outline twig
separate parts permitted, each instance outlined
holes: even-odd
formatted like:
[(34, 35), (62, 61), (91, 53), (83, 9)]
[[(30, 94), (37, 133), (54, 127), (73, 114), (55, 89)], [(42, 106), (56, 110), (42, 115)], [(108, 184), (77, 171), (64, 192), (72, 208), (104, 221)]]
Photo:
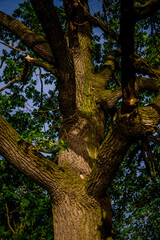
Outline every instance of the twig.
[(54, 66), (44, 62), (43, 61), (36, 58), (31, 58), (27, 53), (27, 56), (25, 58), (27, 61), (39, 67), (41, 67), (45, 69), (46, 71), (51, 72), (51, 73), (56, 75), (57, 73), (56, 67), (55, 69)]
[(4, 62), (4, 58), (3, 60), (1, 60), (0, 68), (2, 68)]
[(84, 7), (80, 1), (80, 4), (82, 8), (83, 8), (86, 15), (91, 21), (92, 22), (97, 26), (98, 26), (103, 30), (109, 34), (112, 38), (118, 42), (119, 42), (119, 36), (112, 30), (102, 21), (97, 19), (97, 18), (91, 15)]
[(14, 50), (21, 52), (25, 54), (29, 54), (29, 53), (19, 49), (15, 47), (11, 46), (8, 44), (1, 41), (0, 42), (0, 43)]
[(8, 225), (10, 229), (12, 232), (12, 233), (16, 233), (15, 232), (10, 223), (9, 215), (9, 211), (7, 203), (4, 205), (6, 206), (7, 214), (7, 219)]
[(115, 79), (117, 84), (119, 85), (117, 86), (121, 86), (121, 83), (118, 77), (115, 72), (113, 73), (114, 79)]

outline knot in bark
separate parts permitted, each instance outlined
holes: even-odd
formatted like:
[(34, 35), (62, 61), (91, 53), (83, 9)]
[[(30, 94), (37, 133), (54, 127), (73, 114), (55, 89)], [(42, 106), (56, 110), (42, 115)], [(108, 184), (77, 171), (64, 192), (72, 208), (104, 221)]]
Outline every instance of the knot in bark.
[(119, 114), (116, 119), (116, 123), (119, 127), (120, 133), (124, 136), (125, 136), (129, 139), (137, 138), (135, 139), (137, 139), (147, 135), (150, 134), (154, 133), (157, 128), (158, 121), (157, 117), (158, 117), (156, 113), (154, 116), (153, 108), (150, 106), (146, 107), (140, 108), (136, 108), (133, 112), (125, 114)]

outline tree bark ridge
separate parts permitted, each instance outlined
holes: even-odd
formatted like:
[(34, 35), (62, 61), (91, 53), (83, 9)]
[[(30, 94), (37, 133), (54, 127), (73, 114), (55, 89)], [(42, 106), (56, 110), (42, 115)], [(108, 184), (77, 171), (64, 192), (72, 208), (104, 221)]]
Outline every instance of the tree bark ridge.
[(42, 155), (34, 150), (32, 144), (22, 141), (18, 141), (20, 135), (19, 135), (5, 119), (0, 116), (0, 152), (3, 157), (7, 160), (15, 167), (27, 176), (47, 190), (51, 195), (54, 195), (53, 198), (56, 202), (60, 197), (63, 193), (62, 188), (62, 179), (65, 178), (63, 173), (58, 166)]
[(26, 46), (30, 48), (39, 56), (50, 63), (51, 64), (55, 63), (54, 62), (53, 54), (52, 53), (48, 43), (47, 42), (44, 37), (39, 35), (36, 33), (32, 31), (22, 23), (21, 22), (6, 14), (1, 11), (0, 12), (0, 24), (7, 28), (10, 31), (14, 33), (17, 37), (21, 39), (21, 40)]

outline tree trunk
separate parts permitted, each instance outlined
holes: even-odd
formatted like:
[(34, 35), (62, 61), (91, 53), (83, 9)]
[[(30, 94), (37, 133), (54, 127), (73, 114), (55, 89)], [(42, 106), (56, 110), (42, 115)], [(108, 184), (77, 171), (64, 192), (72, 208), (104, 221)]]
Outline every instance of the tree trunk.
[(67, 141), (67, 145), (68, 149), (60, 154), (59, 155), (59, 165), (61, 166), (65, 166), (67, 165), (85, 176), (89, 174), (93, 165), (93, 163), (96, 158), (100, 144), (104, 138), (104, 118), (103, 114), (97, 112), (97, 116), (94, 117), (96, 118), (91, 118), (93, 113), (88, 111), (89, 116), (87, 117), (89, 118), (80, 116), (77, 114), (74, 116), (68, 119), (64, 120), (63, 124), (60, 130), (60, 134), (59, 138), (64, 140)]
[(53, 211), (54, 233), (54, 239), (59, 240), (93, 240), (113, 239), (112, 237), (111, 210), (111, 206), (109, 198), (105, 198), (100, 202), (96, 201), (92, 198), (86, 195), (83, 190), (79, 190), (73, 184), (72, 189), (69, 193), (66, 193), (64, 198), (57, 204), (53, 204)]
[[(92, 59), (91, 28), (87, 16), (89, 10), (87, 1), (71, 0), (63, 0), (65, 11), (67, 18), (67, 34), (65, 35), (60, 23), (53, 4), (51, 0), (29, 0), (41, 22), (45, 34), (45, 38), (33, 32), (18, 21), (0, 12), (0, 23), (10, 31), (12, 31), (30, 48), (41, 58), (48, 61), (58, 80), (59, 100), (59, 107), (63, 120), (59, 135), (59, 139), (66, 140), (68, 149), (58, 154), (58, 165), (48, 159), (36, 151), (34, 147), (29, 143), (22, 140), (18, 141), (19, 135), (4, 118), (0, 116), (0, 154), (18, 169), (50, 193), (53, 213), (54, 236), (54, 240), (109, 240), (113, 239), (111, 215), (111, 204), (110, 199), (106, 191), (116, 173), (118, 168), (131, 144), (136, 140), (148, 134), (153, 133), (160, 121), (160, 96), (150, 105), (146, 107), (140, 107), (134, 110), (118, 112), (114, 117), (112, 126), (105, 139), (105, 126), (107, 115), (113, 108), (120, 97), (123, 88), (123, 99), (129, 101), (129, 104), (136, 106), (134, 101), (130, 101), (136, 98), (134, 86), (135, 80), (135, 74), (133, 66), (133, 61), (134, 45), (133, 38), (134, 22), (131, 30), (128, 45), (124, 44), (124, 57), (122, 67), (123, 76), (122, 81), (122, 89), (118, 88), (114, 90), (106, 90), (109, 82), (115, 69), (115, 59), (118, 51), (114, 51), (109, 54), (103, 66), (99, 72), (95, 72)], [(122, 27), (121, 36), (127, 34), (125, 24), (130, 28), (125, 16), (121, 22)], [(132, 39), (132, 45), (130, 49), (130, 54), (126, 51), (126, 46), (130, 45)], [(136, 89), (145, 87), (138, 81)], [(146, 81), (146, 85), (152, 84), (153, 88), (153, 81)], [(155, 83), (157, 90), (159, 90), (159, 83)], [(125, 68), (129, 65), (129, 72)]]
[[(66, 157), (63, 163), (63, 167), (59, 167), (47, 159), (32, 148), (32, 145), (23, 141), (18, 142), (19, 135), (6, 120), (0, 117), (0, 148), (2, 156), (9, 161), (18, 169), (42, 186), (50, 193), (53, 212), (54, 238), (56, 240), (61, 239), (78, 239), (86, 240), (93, 239), (112, 239), (112, 228), (111, 205), (108, 194), (103, 198), (97, 200), (87, 193), (85, 185), (88, 174), (83, 167), (79, 168), (79, 161), (87, 165), (90, 172), (90, 168), (86, 158), (89, 159), (89, 149), (86, 142), (83, 147), (83, 142), (88, 133), (88, 128), (83, 128), (81, 133), (77, 130), (77, 136), (73, 139), (71, 134), (71, 142), (67, 143), (70, 145), (72, 143), (74, 148), (79, 145), (79, 148), (83, 150), (86, 145), (86, 150), (79, 156), (80, 152), (76, 152), (75, 149), (69, 149), (69, 151), (63, 151), (62, 158)], [(87, 120), (79, 117), (79, 121), (72, 125), (72, 129), (81, 129), (76, 124), (84, 123), (87, 124)], [(74, 150), (75, 152), (75, 162), (78, 158), (78, 164), (72, 165)], [(96, 136), (96, 131), (94, 131), (91, 140), (95, 139), (95, 140), (100, 138)]]

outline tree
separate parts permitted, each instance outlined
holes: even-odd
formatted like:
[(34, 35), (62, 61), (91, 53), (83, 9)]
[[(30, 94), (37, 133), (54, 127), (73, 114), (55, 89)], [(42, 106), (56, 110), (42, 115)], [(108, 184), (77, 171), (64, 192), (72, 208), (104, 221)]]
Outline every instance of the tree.
[[(159, 49), (159, 41), (156, 35), (159, 29), (158, 11), (160, 4), (158, 0), (151, 0), (142, 5), (140, 1), (126, 0), (109, 2), (103, 1), (104, 14), (93, 16), (89, 13), (88, 2), (79, 0), (63, 1), (65, 13), (59, 21), (57, 10), (51, 0), (31, 0), (30, 2), (35, 12), (31, 16), (28, 26), (0, 11), (0, 24), (16, 36), (12, 36), (13, 41), (19, 39), (21, 46), (20, 53), (26, 53), (23, 64), (19, 64), (16, 72), (12, 71), (11, 75), (6, 77), (15, 78), (11, 81), (5, 80), (7, 84), (1, 91), (9, 88), (15, 93), (9, 99), (6, 95), (2, 95), (2, 115), (6, 118), (0, 117), (0, 154), (16, 168), (45, 189), (50, 195), (53, 214), (54, 236), (55, 240), (62, 239), (113, 239), (111, 208), (111, 201), (106, 189), (111, 185), (119, 167), (127, 153), (133, 152), (133, 146), (137, 144), (136, 150), (141, 154), (151, 179), (155, 180), (156, 171), (158, 172), (158, 161), (152, 153), (150, 142), (159, 145), (158, 132), (158, 126), (160, 119), (160, 111), (159, 78), (160, 74), (158, 57)], [(43, 86), (40, 69), (41, 91), (40, 97), (29, 85), (34, 84), (31, 79), (34, 69), (34, 65), (44, 69), (55, 77), (56, 91), (49, 92), (50, 97), (43, 100)], [(28, 87), (25, 91), (27, 98), (33, 98), (35, 103), (39, 103), (39, 112), (34, 111), (32, 115), (41, 114), (39, 120), (35, 122), (32, 117), (24, 114), (20, 111), (13, 115), (12, 110), (17, 107), (23, 107), (26, 100), (19, 87), (16, 83), (20, 84), (21, 88)], [(101, 57), (99, 47), (92, 33), (92, 26), (100, 27), (104, 32), (105, 42), (103, 51), (102, 66), (96, 65)], [(154, 98), (150, 104), (143, 105), (147, 90), (155, 93)], [(55, 159), (50, 159), (41, 154), (43, 147), (55, 155)], [(41, 128), (44, 123), (44, 118), (50, 128), (42, 138)], [(50, 141), (56, 138), (55, 129), (59, 128), (58, 146)], [(12, 69), (15, 63), (15, 52), (13, 59), (5, 63)], [(138, 28), (144, 25), (149, 32), (141, 32)], [(5, 112), (5, 103), (9, 105), (10, 112)], [(23, 122), (15, 121), (19, 116), (24, 118)], [(5, 51), (1, 60), (7, 59)], [(14, 51), (19, 47), (10, 46)], [(21, 131), (26, 125), (26, 133)], [(2, 40), (6, 34), (2, 32)], [(58, 91), (58, 99), (55, 92)], [(27, 135), (29, 128), (31, 132)], [(56, 111), (52, 111), (56, 107)]]

